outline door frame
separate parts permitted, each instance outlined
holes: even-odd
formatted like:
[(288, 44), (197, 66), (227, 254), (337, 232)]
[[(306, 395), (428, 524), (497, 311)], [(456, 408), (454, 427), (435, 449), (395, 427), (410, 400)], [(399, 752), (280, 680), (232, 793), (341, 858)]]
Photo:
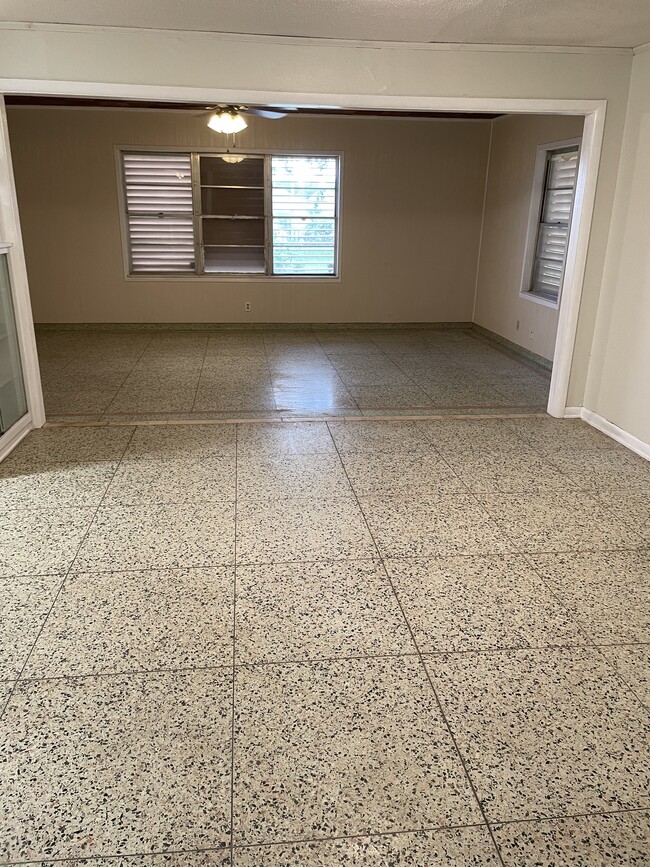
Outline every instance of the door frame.
[[(411, 95), (389, 96), (354, 94), (313, 94), (270, 91), (239, 91), (205, 88), (21, 79), (0, 79), (0, 234), (13, 243), (10, 266), (23, 359), (31, 428), (44, 425), (45, 417), (27, 275), (22, 242), (3, 94), (22, 94), (125, 99), (149, 101), (190, 102), (296, 105), (366, 109), (475, 112), (521, 114), (559, 114), (585, 117), (572, 221), (559, 314), (547, 411), (552, 416), (560, 418), (565, 416), (596, 190), (607, 104), (607, 100), (415, 96)], [(0, 458), (4, 438), (0, 436)]]

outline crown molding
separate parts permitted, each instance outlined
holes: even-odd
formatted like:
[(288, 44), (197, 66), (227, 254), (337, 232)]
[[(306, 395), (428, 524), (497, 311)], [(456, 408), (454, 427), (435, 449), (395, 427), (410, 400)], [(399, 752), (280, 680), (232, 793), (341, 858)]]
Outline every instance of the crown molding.
[(457, 51), (507, 53), (532, 53), (618, 55), (627, 56), (649, 48), (650, 44), (633, 49), (624, 47), (591, 46), (529, 45), (469, 43), (354, 40), (257, 34), (247, 34), (213, 31), (165, 29), (30, 22), (0, 22), (0, 31), (24, 31), (78, 33), (91, 34), (105, 33), (115, 35), (147, 35), (170, 38), (197, 39), (217, 39), (224, 41), (301, 46), (313, 46), (323, 48), (349, 48), (375, 50), (424, 51)]

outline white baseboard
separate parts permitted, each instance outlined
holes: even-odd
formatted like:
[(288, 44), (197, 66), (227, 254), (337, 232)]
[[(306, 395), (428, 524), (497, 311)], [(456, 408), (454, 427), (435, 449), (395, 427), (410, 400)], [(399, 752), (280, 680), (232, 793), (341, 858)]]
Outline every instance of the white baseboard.
[(647, 460), (650, 460), (650, 444), (641, 440), (594, 412), (583, 407), (567, 407), (565, 410), (565, 418), (579, 418), (624, 446)]
[(16, 423), (0, 437), (0, 462), (6, 457), (33, 428), (31, 417), (28, 413)]

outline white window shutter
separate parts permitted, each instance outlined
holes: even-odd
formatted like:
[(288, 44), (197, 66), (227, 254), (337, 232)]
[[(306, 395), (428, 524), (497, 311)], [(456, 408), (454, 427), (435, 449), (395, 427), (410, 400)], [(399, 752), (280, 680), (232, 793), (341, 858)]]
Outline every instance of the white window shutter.
[(195, 268), (195, 252), (193, 218), (191, 159), (189, 154), (148, 154), (124, 153), (123, 164), (131, 269), (132, 273), (194, 272)]

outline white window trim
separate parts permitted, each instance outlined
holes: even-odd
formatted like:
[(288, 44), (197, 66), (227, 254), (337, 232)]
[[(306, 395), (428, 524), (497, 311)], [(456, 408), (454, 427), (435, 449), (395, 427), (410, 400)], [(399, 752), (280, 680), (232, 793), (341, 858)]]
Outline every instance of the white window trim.
[(200, 274), (196, 273), (134, 274), (130, 272), (129, 237), (126, 203), (126, 193), (122, 165), (122, 153), (126, 152), (157, 153), (205, 153), (226, 154), (230, 148), (186, 147), (140, 144), (136, 145), (114, 145), (114, 159), (116, 174), (117, 202), (119, 214), (123, 268), (123, 275), (125, 282), (169, 282), (258, 283), (262, 282), (279, 283), (293, 282), (324, 284), (341, 283), (343, 266), (341, 251), (342, 224), (343, 216), (342, 200), (343, 180), (343, 152), (339, 151), (238, 148), (242, 153), (263, 155), (292, 156), (325, 156), (338, 158), (338, 177), (336, 207), (336, 230), (335, 251), (337, 270), (336, 275), (305, 275), (245, 274)]
[[(548, 152), (569, 147), (577, 146), (579, 150), (578, 158), (580, 161), (581, 137), (561, 141), (541, 144), (537, 148), (536, 158), (531, 190), (529, 214), (528, 218), (519, 296), (537, 304), (554, 309), (559, 309), (564, 283), (564, 275), (557, 299), (552, 299), (531, 291), (530, 288), (539, 228), (541, 209), (544, 192)], [(573, 211), (568, 228), (571, 232), (573, 217)]]

